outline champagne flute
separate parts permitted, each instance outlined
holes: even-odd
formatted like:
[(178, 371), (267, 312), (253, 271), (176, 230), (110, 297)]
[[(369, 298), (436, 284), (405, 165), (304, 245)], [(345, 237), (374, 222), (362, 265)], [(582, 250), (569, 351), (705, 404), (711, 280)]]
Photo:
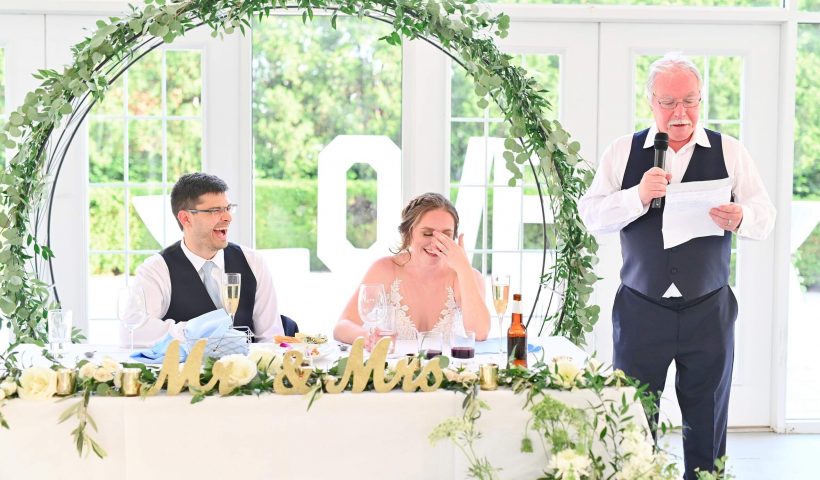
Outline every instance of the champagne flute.
[(492, 278), (492, 282), (493, 304), (498, 317), (498, 321), (499, 329), (498, 333), (499, 341), (499, 353), (505, 353), (504, 342), (505, 333), (503, 327), (503, 318), (507, 309), (509, 298), (510, 276), (503, 274), (494, 274)]
[(235, 315), (238, 308), (241, 286), (241, 273), (225, 273), (223, 280), (223, 289), (222, 287), (223, 304), (225, 309), (230, 316), (233, 324)]
[(387, 301), (384, 286), (381, 284), (362, 284), (359, 289), (358, 300), (358, 312), (361, 320), (370, 337), (375, 327), (382, 321), (386, 311)]
[(118, 295), (117, 306), (117, 312), (118, 318), (123, 325), (128, 329), (130, 338), (130, 352), (133, 353), (134, 349), (134, 330), (142, 326), (148, 319), (146, 302), (144, 292), (142, 288), (138, 286), (130, 286), (120, 290)]
[[(64, 343), (70, 343), (71, 339), (72, 321), (72, 311), (67, 309), (54, 309), (48, 311), (47, 324), (47, 332), (51, 353), (58, 358), (62, 358), (62, 349)], [(54, 347), (55, 343), (57, 345), (56, 354)]]

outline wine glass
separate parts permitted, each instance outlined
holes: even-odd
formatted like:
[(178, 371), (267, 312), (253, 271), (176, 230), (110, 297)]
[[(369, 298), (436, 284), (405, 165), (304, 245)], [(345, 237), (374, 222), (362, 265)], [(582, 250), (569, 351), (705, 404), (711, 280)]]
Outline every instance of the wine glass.
[[(70, 343), (72, 326), (72, 311), (67, 309), (54, 309), (48, 311), (47, 322), (48, 332), (48, 339), (52, 355), (61, 358), (62, 354), (63, 343)], [(54, 345), (57, 344), (56, 355)]]
[(142, 288), (138, 286), (130, 286), (120, 290), (118, 295), (117, 310), (118, 320), (129, 330), (130, 346), (130, 352), (133, 353), (134, 347), (134, 330), (142, 326), (148, 319), (146, 303), (144, 292)]
[(498, 317), (498, 321), (499, 353), (505, 353), (504, 343), (505, 333), (503, 327), (503, 318), (508, 306), (510, 281), (510, 276), (505, 274), (494, 274), (492, 277), (492, 282), (493, 304)]
[(362, 284), (359, 289), (358, 300), (358, 313), (363, 324), (369, 335), (372, 335), (373, 331), (378, 324), (382, 322), (386, 314), (387, 301), (384, 286), (381, 284)]
[(391, 305), (385, 305), (382, 307), (384, 313), (381, 317), (381, 321), (376, 325), (376, 337), (374, 340), (374, 344), (383, 338), (390, 338), (391, 342), (387, 354), (392, 355), (395, 351), (397, 339), (397, 331), (395, 323), (396, 309)]
[(223, 305), (225, 309), (230, 316), (233, 324), (234, 318), (239, 304), (241, 285), (241, 273), (224, 273), (222, 293), (223, 299)]

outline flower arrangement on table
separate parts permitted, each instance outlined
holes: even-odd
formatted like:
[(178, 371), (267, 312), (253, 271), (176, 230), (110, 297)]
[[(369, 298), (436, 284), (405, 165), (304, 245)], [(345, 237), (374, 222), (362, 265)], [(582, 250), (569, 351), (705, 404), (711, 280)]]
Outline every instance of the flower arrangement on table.
[[(565, 357), (538, 361), (528, 369), (517, 367), (497, 369), (497, 376), (488, 378), (464, 367), (451, 368), (445, 356), (424, 363), (420, 355), (404, 358), (392, 366), (385, 362), (390, 339), (384, 339), (377, 344), (367, 362), (363, 360), (364, 345), (361, 339), (353, 345), (350, 356), (338, 359), (329, 369), (303, 367), (301, 351), (279, 353), (269, 350), (252, 350), (247, 356), (238, 354), (202, 361), (203, 342), (193, 350), (181, 369), (172, 343), (163, 368), (106, 359), (98, 364), (82, 360), (74, 369), (35, 367), (14, 371), (0, 382), (0, 408), (6, 399), (41, 400), (57, 395), (81, 397), (79, 401), (64, 411), (57, 421), (64, 422), (75, 417), (79, 425), (72, 432), (78, 453), (85, 456), (92, 451), (101, 458), (106, 456), (105, 449), (92, 438), (88, 427), (98, 429), (87, 408), (92, 396), (147, 396), (163, 390), (170, 395), (178, 394), (186, 385), (194, 404), (216, 393), (222, 396), (257, 395), (266, 393), (303, 394), (308, 398), (307, 408), (326, 393), (373, 391), (382, 392), (400, 387), (405, 391), (445, 389), (465, 394), (463, 414), (443, 421), (428, 435), (431, 443), (448, 440), (454, 443), (468, 459), (470, 477), (481, 479), (498, 479), (499, 472), (487, 458), (476, 455), (474, 442), (482, 436), (475, 423), (487, 405), (481, 399), (480, 390), (492, 383), (526, 397), (525, 407), (532, 416), (522, 432), (521, 453), (533, 453), (538, 444), (549, 460), (544, 467), (544, 479), (584, 480), (610, 478), (619, 480), (636, 479), (678, 479), (681, 474), (670, 456), (650, 440), (650, 432), (635, 423), (629, 413), (630, 404), (640, 402), (651, 419), (656, 411), (655, 397), (621, 371), (609, 369), (592, 357), (582, 369)], [(548, 391), (579, 390), (592, 391), (596, 399), (583, 408), (571, 407), (550, 396)], [(720, 462), (716, 472), (700, 472), (701, 480), (726, 478)], [(616, 399), (605, 395), (605, 389), (631, 386)], [(607, 460), (593, 451), (593, 440), (604, 444), (608, 454)], [(0, 410), (0, 426), (10, 428)], [(664, 424), (659, 427), (665, 433), (670, 427)]]

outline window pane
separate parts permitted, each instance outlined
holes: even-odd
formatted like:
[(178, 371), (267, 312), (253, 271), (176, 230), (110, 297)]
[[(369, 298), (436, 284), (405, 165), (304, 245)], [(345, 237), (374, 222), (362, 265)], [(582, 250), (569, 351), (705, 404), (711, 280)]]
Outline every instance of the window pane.
[[(487, 198), (488, 189), (483, 186), (462, 186), (457, 188), (451, 188), (450, 200), (455, 204), (458, 203), (458, 197), (461, 196), (463, 205), (465, 200), (469, 200), (471, 208), (460, 213), (459, 233), (464, 235), (465, 250), (481, 250), (488, 244), (485, 240), (484, 220), (484, 214), (488, 211), (485, 207), (485, 202), (491, 206), (491, 198)], [(490, 207), (486, 224), (491, 225), (491, 221), (492, 209)], [(476, 268), (480, 270), (482, 266), (480, 262)], [(473, 258), (480, 260), (480, 255)]]
[(156, 49), (144, 56), (139, 61), (129, 68), (127, 76), (128, 82), (128, 112), (132, 115), (138, 116), (153, 115), (162, 115), (162, 80), (161, 76), (162, 50)]
[(161, 215), (168, 215), (168, 209), (159, 209), (137, 208), (143, 206), (139, 203), (152, 197), (161, 197), (163, 193), (162, 187), (131, 187), (128, 192), (129, 206), (128, 228), (129, 234), (129, 250), (152, 250), (157, 251), (161, 249), (163, 236)]
[[(328, 18), (320, 18), (305, 24), (299, 17), (270, 17), (253, 28), (253, 121), (256, 206), (256, 248), (309, 248), (311, 271), (327, 269), (316, 254), (318, 162), (319, 154), (339, 135), (385, 135), (396, 145), (401, 145), (401, 49), (377, 40), (390, 32), (390, 28), (377, 22), (363, 22), (350, 18), (337, 18), (337, 30), (331, 29)], [(347, 235), (354, 245), (362, 246), (375, 241), (375, 174), (370, 177), (364, 172), (371, 167), (355, 166), (338, 179), (346, 184), (348, 198)]]
[(120, 187), (90, 188), (89, 195), (89, 209), (90, 229), (89, 246), (91, 250), (122, 250), (125, 246), (125, 189)]
[(3, 48), (0, 48), (0, 115), (5, 115), (5, 53)]
[(167, 102), (167, 116), (200, 116), (202, 87), (201, 76), (201, 53), (197, 51), (167, 51), (166, 56), (166, 68), (167, 84), (166, 88)]
[[(478, 172), (483, 172), (487, 154), (486, 143), (484, 139), (484, 124), (476, 122), (452, 122), (450, 132), (451, 137), (450, 158), (450, 178), (452, 183), (475, 183), (475, 180), (463, 178), (465, 160), (468, 156), (471, 160), (470, 164), (478, 168)], [(484, 174), (479, 176), (479, 184), (484, 184)]]
[(162, 182), (162, 120), (132, 120), (128, 122), (129, 173), (128, 177), (130, 182)]
[(799, 7), (801, 10), (812, 11), (820, 11), (820, 0), (799, 0)]
[(473, 81), (467, 71), (454, 63), (451, 68), (451, 116), (455, 117), (470, 118), (484, 118), (484, 111), (475, 104), (479, 98), (474, 91), (475, 86)]
[(202, 124), (200, 120), (167, 120), (167, 179), (172, 183), (183, 174), (198, 171), (201, 165), (202, 151)]
[(123, 85), (122, 81), (117, 80), (110, 86), (105, 95), (104, 99), (93, 107), (93, 115), (113, 115), (122, 116), (124, 106)]
[(91, 183), (108, 183), (124, 181), (123, 162), (124, 123), (122, 119), (98, 118), (92, 117), (89, 122), (89, 179)]
[[(820, 376), (815, 341), (820, 335), (820, 326), (816, 320), (820, 302), (820, 163), (820, 107), (817, 101), (820, 95), (817, 79), (820, 72), (820, 24), (801, 24), (798, 28), (798, 40), (795, 115), (795, 142), (792, 201), (791, 206), (791, 226), (792, 264), (790, 269), (789, 288), (790, 309), (789, 314), (788, 374), (786, 419), (814, 420), (820, 417), (820, 389), (817, 382), (805, 381)], [(807, 0), (804, 4), (816, 10), (820, 7), (818, 0)]]
[(559, 117), (560, 109), (558, 92), (560, 91), (560, 55), (525, 54), (515, 56), (513, 64), (523, 67), (546, 91), (544, 95), (551, 105), (551, 109), (546, 113), (548, 119), (552, 120)]

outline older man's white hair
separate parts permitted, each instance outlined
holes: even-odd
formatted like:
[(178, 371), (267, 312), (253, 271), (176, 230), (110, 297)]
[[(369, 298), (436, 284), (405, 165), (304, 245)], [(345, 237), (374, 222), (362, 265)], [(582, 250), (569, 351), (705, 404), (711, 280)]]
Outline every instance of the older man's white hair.
[(698, 83), (698, 92), (702, 87), (702, 78), (698, 69), (691, 60), (680, 52), (669, 52), (662, 57), (651, 64), (649, 70), (646, 86), (646, 93), (648, 102), (652, 105), (652, 100), (656, 78), (659, 74), (676, 71), (687, 71), (694, 74)]

